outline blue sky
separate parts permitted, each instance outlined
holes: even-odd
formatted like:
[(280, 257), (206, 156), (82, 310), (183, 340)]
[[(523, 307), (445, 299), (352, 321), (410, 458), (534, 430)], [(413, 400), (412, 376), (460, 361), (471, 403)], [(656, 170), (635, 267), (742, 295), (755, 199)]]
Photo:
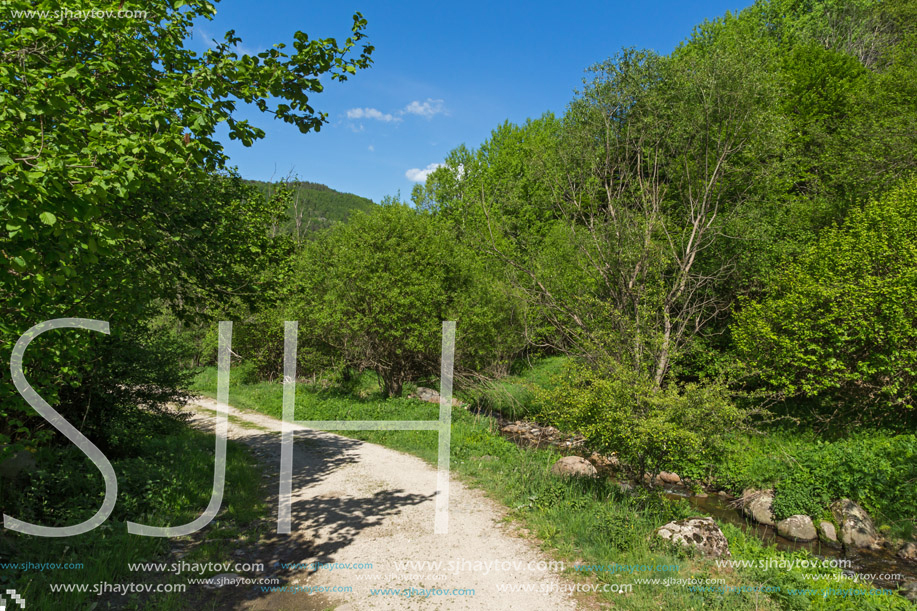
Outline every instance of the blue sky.
[(243, 177), (262, 180), (279, 179), (291, 173), (303, 180), (324, 183), (338, 190), (359, 194), (377, 200), (400, 191), (406, 199), (415, 181), (461, 143), (475, 148), (504, 120), (519, 123), (548, 111), (561, 115), (585, 76), (585, 68), (615, 54), (621, 47), (634, 46), (668, 53), (701, 22), (750, 5), (750, 0), (616, 2), (506, 2), (495, 6), (484, 2), (295, 2), (283, 0), (260, 4), (238, 0), (223, 0), (213, 21), (199, 21), (191, 47), (198, 51), (231, 28), (242, 40), (242, 51), (258, 52), (278, 42), (291, 43), (296, 29), (314, 38), (336, 37), (340, 42), (349, 35), (353, 11), (361, 11), (368, 21), (368, 38), (375, 47), (373, 66), (342, 83), (328, 81), (324, 92), (311, 98), (312, 107), (329, 114), (329, 123), (318, 133), (300, 134), (296, 128), (246, 107), (237, 114), (265, 130), (268, 135), (248, 149), (221, 132), (221, 141)]

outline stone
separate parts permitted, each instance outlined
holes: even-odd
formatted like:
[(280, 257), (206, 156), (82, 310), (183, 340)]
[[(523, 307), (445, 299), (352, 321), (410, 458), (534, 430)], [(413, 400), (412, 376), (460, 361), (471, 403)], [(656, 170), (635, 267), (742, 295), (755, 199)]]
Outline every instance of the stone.
[(821, 541), (830, 545), (838, 545), (838, 540), (834, 524), (826, 520), (821, 520), (818, 525), (818, 536)]
[(510, 424), (500, 428), (503, 433), (514, 435), (522, 435), (527, 433), (528, 429), (524, 427), (517, 423), (518, 424)]
[(615, 470), (620, 467), (620, 462), (617, 457), (613, 454), (605, 456), (595, 452), (593, 452), (588, 459), (590, 463), (594, 465), (598, 469)]
[(415, 394), (417, 398), (423, 401), (432, 402), (438, 402), (440, 396), (438, 392), (432, 389), (423, 387), (417, 387)]
[(242, 579), (241, 576), (235, 573), (222, 573), (213, 576), (205, 580), (204, 585), (205, 588), (212, 589), (220, 588), (226, 586), (235, 584)]
[(839, 528), (839, 538), (845, 547), (877, 549), (881, 548), (879, 541), (879, 536), (870, 517), (857, 503), (845, 498), (837, 501), (831, 505), (831, 509)]
[[(416, 391), (411, 396), (425, 402), (438, 403), (440, 402), (440, 394), (435, 390), (423, 387), (417, 387)], [(453, 397), (452, 400), (452, 406), (456, 407), (462, 405), (458, 399)]]
[(728, 542), (719, 528), (711, 517), (694, 517), (688, 519), (673, 521), (658, 528), (654, 533), (663, 539), (684, 545), (697, 547), (704, 555), (716, 557), (723, 556), (731, 556), (728, 546)]
[(668, 484), (677, 484), (681, 483), (681, 478), (677, 474), (665, 471), (661, 471), (657, 476), (657, 479), (663, 483)]
[(597, 473), (595, 467), (586, 460), (578, 456), (567, 456), (560, 459), (552, 466), (551, 471), (552, 475), (561, 476), (595, 476)]
[(917, 543), (911, 542), (906, 542), (899, 548), (896, 555), (902, 559), (911, 560), (917, 560)]
[(796, 514), (778, 522), (776, 526), (778, 534), (786, 538), (798, 541), (811, 541), (817, 538), (817, 531), (811, 519), (807, 515)]
[(774, 516), (772, 510), (772, 504), (774, 499), (772, 490), (759, 491), (752, 489), (745, 489), (742, 494), (741, 501), (743, 512), (757, 522), (763, 524), (770, 526), (776, 525)]
[(917, 581), (913, 580), (904, 582), (901, 586), (901, 594), (908, 600), (912, 602), (917, 603)]

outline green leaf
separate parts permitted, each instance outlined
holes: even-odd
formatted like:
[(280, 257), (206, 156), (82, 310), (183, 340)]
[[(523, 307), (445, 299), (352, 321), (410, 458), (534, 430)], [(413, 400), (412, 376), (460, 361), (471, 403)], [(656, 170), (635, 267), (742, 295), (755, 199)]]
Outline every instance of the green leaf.
[(40, 220), (45, 224), (50, 226), (54, 225), (57, 221), (56, 217), (53, 213), (45, 211), (40, 214)]

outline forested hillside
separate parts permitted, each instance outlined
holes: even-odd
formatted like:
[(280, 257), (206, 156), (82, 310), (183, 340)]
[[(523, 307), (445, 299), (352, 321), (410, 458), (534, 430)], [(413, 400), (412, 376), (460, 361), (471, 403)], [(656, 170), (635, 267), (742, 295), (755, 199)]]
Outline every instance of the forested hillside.
[(318, 183), (299, 181), (289, 181), (274, 183), (261, 181), (249, 180), (245, 183), (252, 185), (269, 200), (273, 197), (278, 190), (288, 190), (288, 206), (286, 212), (286, 220), (279, 223), (272, 230), (288, 233), (301, 240), (308, 232), (327, 228), (335, 223), (345, 221), (353, 211), (369, 211), (374, 203), (366, 198), (349, 193), (343, 193)]

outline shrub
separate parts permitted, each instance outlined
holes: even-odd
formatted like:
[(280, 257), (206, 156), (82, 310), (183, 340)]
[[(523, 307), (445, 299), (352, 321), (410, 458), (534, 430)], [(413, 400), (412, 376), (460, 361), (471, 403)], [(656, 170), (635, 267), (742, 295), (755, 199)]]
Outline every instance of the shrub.
[(843, 226), (826, 229), (821, 238), (774, 279), (764, 300), (746, 303), (737, 315), (733, 331), (735, 343), (749, 368), (783, 397), (800, 396), (820, 399), (827, 407), (823, 419), (882, 420), (902, 425), (902, 417), (912, 413), (917, 395), (917, 181), (913, 181), (860, 208), (851, 211)]
[(704, 386), (692, 384), (682, 387), (657, 388), (648, 380), (619, 367), (604, 368), (614, 372), (611, 377), (603, 377), (592, 368), (572, 363), (559, 377), (554, 388), (538, 390), (536, 394), (540, 418), (564, 429), (580, 431), (595, 450), (615, 452), (635, 469), (637, 477), (667, 469), (676, 469), (690, 477), (700, 477), (721, 451), (724, 438), (743, 424), (746, 414), (727, 399), (725, 387), (715, 384)]

